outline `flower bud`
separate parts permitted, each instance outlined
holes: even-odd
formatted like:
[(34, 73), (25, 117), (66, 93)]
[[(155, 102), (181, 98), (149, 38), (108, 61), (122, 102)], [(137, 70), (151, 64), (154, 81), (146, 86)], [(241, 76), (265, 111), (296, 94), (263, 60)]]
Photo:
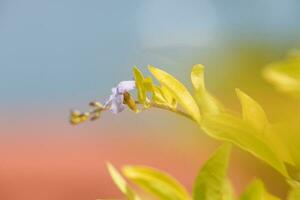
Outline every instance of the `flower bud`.
[(70, 119), (70, 123), (74, 125), (76, 125), (85, 121), (89, 118), (90, 114), (91, 113), (85, 112), (87, 113), (82, 113), (76, 110), (75, 111), (71, 111)]
[(129, 108), (135, 112), (136, 112), (138, 111), (135, 101), (132, 97), (128, 92), (124, 92), (124, 101), (123, 103), (127, 105), (128, 105)]

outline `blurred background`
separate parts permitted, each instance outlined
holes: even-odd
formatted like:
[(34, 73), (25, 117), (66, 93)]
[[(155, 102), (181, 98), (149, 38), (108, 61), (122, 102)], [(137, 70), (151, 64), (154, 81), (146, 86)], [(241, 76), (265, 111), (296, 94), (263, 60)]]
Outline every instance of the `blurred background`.
[[(201, 63), (206, 66), (206, 77), (207, 87), (229, 107), (239, 112), (240, 108), (234, 90), (237, 86), (255, 99), (264, 107), (271, 121), (286, 120), (300, 113), (298, 104), (293, 100), (276, 92), (261, 76), (261, 69), (269, 62), (283, 58), (289, 49), (300, 48), (300, 2), (296, 0), (231, 1), (201, 0), (180, 1), (154, 0), (133, 1), (101, 0), (82, 1), (72, 0), (0, 0), (0, 184), (0, 199), (7, 200), (23, 199), (40, 200), (74, 200), (122, 197), (111, 180), (105, 167), (105, 162), (109, 161), (118, 167), (128, 164), (136, 164), (149, 165), (166, 171), (176, 177), (191, 190), (194, 178), (202, 164), (220, 143), (210, 138), (200, 131), (193, 123), (167, 112), (155, 110), (136, 115), (129, 111), (116, 115), (105, 113), (99, 121), (72, 127), (68, 122), (69, 110), (75, 108), (85, 111), (90, 100), (105, 100), (110, 93), (111, 88), (120, 81), (132, 78), (131, 68), (136, 64), (145, 74), (148, 63), (170, 72), (190, 88), (190, 70), (193, 64)], [(238, 194), (253, 177), (260, 177), (266, 182), (268, 190), (281, 197), (285, 197), (287, 186), (279, 174), (250, 155), (235, 148), (232, 155), (229, 175)]]

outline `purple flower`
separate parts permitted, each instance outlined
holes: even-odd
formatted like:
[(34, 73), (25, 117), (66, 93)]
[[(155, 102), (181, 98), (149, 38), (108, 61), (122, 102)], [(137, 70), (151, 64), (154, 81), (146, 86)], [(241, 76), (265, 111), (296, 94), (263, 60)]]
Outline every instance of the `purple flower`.
[(124, 93), (132, 90), (135, 89), (135, 81), (121, 81), (117, 86), (117, 87), (112, 88), (112, 93), (109, 98), (104, 105), (106, 107), (104, 108), (109, 108), (109, 109), (112, 113), (116, 114), (124, 110), (126, 106), (125, 105), (123, 102), (124, 102)]

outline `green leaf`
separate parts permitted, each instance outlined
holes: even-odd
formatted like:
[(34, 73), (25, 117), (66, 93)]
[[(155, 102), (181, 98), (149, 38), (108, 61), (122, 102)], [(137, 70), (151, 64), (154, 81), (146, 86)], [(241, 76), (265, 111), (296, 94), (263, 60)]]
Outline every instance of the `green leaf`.
[(166, 102), (170, 107), (175, 108), (177, 107), (177, 103), (176, 99), (172, 96), (172, 94), (169, 90), (168, 88), (163, 85), (161, 87), (161, 92)]
[(200, 123), (201, 121), (201, 117), (200, 112), (198, 106), (193, 98), (184, 85), (172, 76), (164, 71), (159, 69), (152, 66), (148, 66), (149, 70), (153, 75), (160, 83), (162, 85), (166, 87), (172, 94), (172, 95), (185, 110), (196, 122)]
[(300, 187), (296, 187), (294, 188), (293, 188), (289, 191), (287, 200), (299, 200), (300, 198)]
[(217, 114), (221, 111), (220, 110), (218, 103), (215, 98), (208, 93), (205, 86), (204, 75), (204, 66), (200, 64), (196, 64), (198, 65), (194, 65), (191, 73), (191, 77), (192, 83), (194, 87), (195, 91), (195, 99), (197, 102), (203, 114)]
[(278, 62), (274, 62), (270, 64), (264, 69), (263, 74), (266, 79), (267, 80), (271, 83), (280, 91), (288, 94), (295, 97), (300, 98), (300, 51), (298, 50), (293, 50), (288, 54), (287, 58), (283, 60)]
[[(197, 177), (194, 185), (193, 196), (193, 200), (223, 200), (224, 192), (229, 188), (224, 188), (226, 181), (226, 177), (230, 152), (230, 145), (227, 144), (220, 147), (204, 165), (200, 171)], [(225, 194), (225, 196), (227, 195), (229, 194)]]
[(143, 84), (145, 88), (146, 92), (153, 92), (153, 82), (151, 78), (152, 77), (146, 77), (145, 79), (144, 77)]
[(146, 91), (144, 85), (144, 81), (143, 83), (144, 78), (140, 70), (136, 67), (134, 67), (133, 72), (136, 86), (138, 95), (138, 99), (140, 102), (140, 103), (144, 104), (146, 100)]
[[(293, 153), (290, 151), (293, 147), (295, 145), (293, 145), (297, 140), (298, 139), (294, 138), (290, 141), (288, 141), (289, 136), (292, 131), (290, 126), (286, 127), (282, 127), (282, 124), (269, 124), (266, 128), (264, 134), (265, 138), (268, 143), (277, 154), (281, 160), (292, 165), (295, 165), (295, 162), (293, 156), (292, 158)], [(300, 142), (296, 144), (297, 148), (295, 149), (298, 149)], [(298, 153), (295, 154), (298, 155)]]
[(223, 200), (235, 200), (235, 197), (234, 190), (229, 179), (226, 179), (224, 184), (222, 194), (223, 192), (222, 199)]
[[(299, 131), (300, 133), (299, 120), (297, 119), (293, 120), (289, 120), (289, 122), (274, 124), (267, 129), (266, 135), (269, 135), (270, 140), (274, 145), (274, 147), (281, 158), (285, 162), (287, 170), (291, 178), (299, 184), (300, 184), (300, 150), (299, 145), (300, 147), (300, 142)], [(272, 139), (271, 141), (271, 137), (273, 137)]]
[[(300, 138), (299, 134), (300, 130), (299, 121), (298, 119), (295, 119), (295, 121), (291, 121), (287, 123), (283, 123), (279, 124), (274, 128), (274, 132), (279, 136), (279, 140), (281, 140), (285, 144), (284, 148), (288, 150), (289, 154), (297, 168), (300, 169)], [(298, 174), (298, 179), (296, 180), (300, 181), (300, 174)]]
[(148, 78), (145, 78), (143, 82), (146, 92), (150, 92), (152, 95), (152, 100), (154, 103), (161, 104), (165, 104), (166, 106), (167, 102), (165, 98), (163, 93), (162, 88), (161, 88), (158, 86), (154, 85), (152, 79), (150, 77), (146, 77)]
[(274, 126), (269, 123), (266, 115), (263, 109), (259, 104), (246, 94), (241, 91), (242, 90), (236, 89), (236, 92), (239, 99), (241, 103), (242, 107), (243, 114), (243, 118), (249, 125), (255, 129), (255, 134), (267, 143), (270, 147), (278, 156), (281, 160), (287, 162), (291, 164), (293, 164), (292, 158), (289, 154), (288, 149), (289, 148), (284, 145), (283, 139), (284, 135), (277, 133), (275, 129), (274, 130)]
[(217, 115), (206, 116), (203, 120), (202, 125), (202, 129), (209, 135), (214, 138), (221, 140), (229, 141), (235, 144), (241, 148), (249, 152), (258, 158), (264, 161), (274, 168), (284, 176), (289, 177), (287, 173), (286, 169), (283, 163), (269, 146), (269, 145), (254, 134), (255, 130), (251, 127), (243, 120), (231, 115), (227, 114), (221, 114)]
[(280, 200), (279, 198), (274, 196), (267, 192), (265, 188), (263, 182), (257, 179), (253, 181), (252, 182), (249, 186), (248, 186), (246, 190), (241, 196), (240, 200)]
[(153, 87), (153, 100), (155, 103), (162, 104), (168, 104), (166, 100), (160, 87), (155, 85)]
[(243, 119), (256, 129), (260, 134), (261, 135), (262, 135), (265, 128), (268, 124), (268, 120), (266, 115), (264, 111), (260, 105), (245, 93), (238, 89), (236, 89), (236, 92), (239, 99), (241, 103), (242, 107)]
[(184, 187), (176, 180), (169, 175), (167, 174), (152, 168), (140, 166), (128, 166), (124, 168), (123, 172), (126, 177), (145, 190), (146, 190), (162, 200), (189, 200), (191, 199), (188, 193)]
[(107, 167), (112, 178), (115, 183), (122, 193), (126, 196), (128, 200), (141, 200), (139, 196), (130, 188), (126, 181), (122, 176), (116, 169), (112, 164), (108, 163), (107, 162)]

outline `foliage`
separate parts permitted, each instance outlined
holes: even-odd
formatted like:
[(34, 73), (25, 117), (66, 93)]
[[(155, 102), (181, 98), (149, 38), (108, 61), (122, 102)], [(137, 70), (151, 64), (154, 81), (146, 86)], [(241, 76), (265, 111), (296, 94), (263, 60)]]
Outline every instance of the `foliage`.
[(268, 65), (263, 72), (264, 77), (271, 83), (275, 86), (275, 88), (282, 92), (283, 92), (292, 96), (298, 98), (300, 97), (300, 51), (298, 50), (291, 50), (285, 60), (274, 62)]
[[(291, 186), (291, 191), (288, 198), (290, 200), (298, 199), (300, 191), (300, 139), (299, 134), (300, 130), (296, 123), (282, 123), (274, 124), (270, 122), (262, 106), (248, 95), (239, 89), (236, 89), (236, 94), (240, 102), (242, 110), (241, 117), (237, 116), (234, 111), (227, 108), (206, 89), (204, 77), (204, 65), (198, 64), (192, 67), (191, 78), (194, 89), (193, 96), (179, 80), (162, 70), (149, 65), (148, 69), (160, 84), (155, 84), (151, 77), (145, 77), (136, 66), (133, 70), (137, 95), (137, 100), (122, 86), (122, 92), (113, 94), (124, 101), (115, 101), (117, 107), (127, 106), (137, 113), (154, 107), (173, 112), (189, 119), (196, 123), (201, 130), (213, 138), (232, 144), (250, 153), (272, 167), (283, 176)], [(192, 198), (188, 193), (185, 188), (169, 175), (152, 168), (137, 166), (127, 166), (122, 171), (125, 177), (158, 199), (167, 200), (187, 200), (191, 199), (200, 200), (236, 200), (234, 192), (226, 175), (230, 148), (226, 143), (204, 164), (196, 179)], [(300, 52), (293, 51), (286, 60), (269, 64), (262, 74), (279, 90), (296, 97), (300, 97)], [(274, 200), (279, 199), (268, 193), (260, 180), (254, 180), (240, 197), (241, 200), (259, 199), (264, 200)], [(74, 110), (71, 115), (71, 123), (77, 124), (95, 116), (100, 116), (101, 112), (112, 109), (109, 104), (94, 103), (91, 111), (82, 113)], [(140, 198), (110, 163), (108, 167), (113, 179), (123, 194), (129, 199), (140, 199)]]
[[(204, 165), (200, 171), (194, 185), (193, 199), (198, 200), (229, 200), (233, 199), (232, 191), (228, 187), (229, 183), (227, 179), (226, 171), (227, 171), (228, 162), (230, 151), (230, 144), (225, 144), (218, 149), (212, 156)], [(128, 166), (123, 168), (123, 173), (128, 179), (133, 181), (137, 185), (155, 197), (162, 200), (190, 200), (192, 199), (184, 187), (180, 184), (174, 178), (169, 175), (165, 173), (152, 168), (147, 167), (135, 166)], [(118, 185), (123, 185), (123, 180), (118, 184), (119, 180), (110, 169), (111, 175), (123, 193), (124, 189)]]
[(115, 183), (122, 193), (126, 196), (128, 200), (140, 200), (140, 198), (132, 188), (128, 185), (126, 181), (122, 176), (112, 164), (108, 163), (107, 166), (109, 172), (111, 176)]
[(227, 180), (227, 173), (228, 163), (230, 151), (230, 145), (224, 145), (218, 149), (215, 153), (204, 165), (200, 171), (196, 179), (194, 186), (193, 195), (193, 199), (198, 200), (222, 200), (225, 195), (228, 199), (232, 198), (227, 186), (230, 184)]
[(262, 181), (257, 179), (257, 180), (252, 181), (248, 187), (246, 188), (245, 192), (241, 195), (240, 200), (279, 200), (279, 198), (274, 196), (267, 192)]
[(188, 193), (184, 187), (179, 182), (169, 175), (165, 173), (152, 168), (147, 167), (143, 166), (126, 166), (123, 170), (124, 175), (129, 179), (142, 188), (146, 190), (152, 194), (160, 199), (165, 200), (187, 200), (191, 199)]

